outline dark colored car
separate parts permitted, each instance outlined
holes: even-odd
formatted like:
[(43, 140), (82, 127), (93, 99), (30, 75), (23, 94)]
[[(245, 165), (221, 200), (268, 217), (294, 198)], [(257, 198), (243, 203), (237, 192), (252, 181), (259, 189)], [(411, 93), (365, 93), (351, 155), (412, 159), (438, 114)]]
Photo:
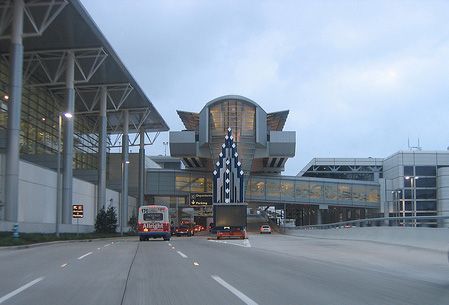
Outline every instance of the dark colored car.
[(175, 232), (176, 236), (184, 236), (182, 235), (189, 236), (193, 236), (194, 234), (194, 230), (192, 226), (188, 225), (182, 225), (177, 228), (176, 228)]

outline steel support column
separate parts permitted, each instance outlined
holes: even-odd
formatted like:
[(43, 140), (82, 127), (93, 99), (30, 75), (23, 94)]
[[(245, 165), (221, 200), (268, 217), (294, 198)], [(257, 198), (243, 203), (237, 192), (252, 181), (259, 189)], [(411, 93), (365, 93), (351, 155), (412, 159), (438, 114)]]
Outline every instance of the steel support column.
[(145, 174), (145, 133), (142, 129), (140, 132), (140, 138), (139, 159), (139, 171), (138, 192), (138, 206), (140, 206), (144, 205), (144, 196)]
[(320, 208), (318, 208), (317, 211), (317, 223), (315, 224), (320, 225), (322, 224), (322, 213)]
[[(66, 224), (72, 224), (72, 219), (71, 215), (72, 201), (73, 175), (73, 144), (74, 122), (74, 116), (73, 118), (65, 119), (63, 141), (63, 179), (62, 202), (62, 222)], [(75, 108), (74, 73), (74, 68), (75, 60), (73, 52), (69, 51), (67, 54), (66, 63), (66, 114), (68, 113), (73, 115)]]
[(97, 213), (101, 208), (105, 207), (106, 199), (106, 170), (107, 172), (106, 164), (107, 132), (107, 117), (106, 113), (107, 105), (107, 88), (102, 86), (100, 94), (100, 102), (99, 125), (99, 140), (98, 163), (98, 182)]
[(129, 143), (128, 138), (129, 118), (129, 114), (128, 110), (123, 110), (123, 125), (122, 148), (122, 194), (121, 192), (122, 197), (121, 204), (122, 202), (121, 211), (121, 233), (123, 234), (124, 230), (128, 225), (128, 176), (129, 154)]
[(19, 150), (20, 128), (20, 119), (22, 98), (23, 74), (22, 70), (23, 64), (23, 46), (22, 42), (23, 30), (24, 0), (14, 0), (11, 41), (10, 54), (10, 87), (8, 109), (8, 123), (7, 136), (6, 157), (5, 188), (5, 199), (6, 203), (5, 210), (5, 219), (14, 222), (18, 222), (18, 196), (19, 192), (18, 188), (19, 180)]

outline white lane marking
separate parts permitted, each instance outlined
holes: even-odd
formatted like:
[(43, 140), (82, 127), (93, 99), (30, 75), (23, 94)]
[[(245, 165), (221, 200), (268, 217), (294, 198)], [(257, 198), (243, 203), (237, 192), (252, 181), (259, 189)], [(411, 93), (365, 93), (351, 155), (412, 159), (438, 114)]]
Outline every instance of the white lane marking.
[(173, 245), (170, 243), (167, 244), (171, 247)]
[(79, 257), (78, 256), (78, 260), (80, 260), (86, 257), (87, 257), (87, 256), (92, 254), (92, 252), (89, 252), (85, 254)]
[(69, 264), (65, 263), (63, 264), (59, 267), (63, 268), (67, 266)]
[(187, 255), (186, 255), (180, 251), (177, 251), (177, 252), (181, 257), (186, 258), (187, 258)]
[(198, 266), (199, 266), (199, 263), (197, 262), (193, 262), (193, 265)]
[(98, 250), (102, 249), (98, 247), (97, 250)]
[(172, 247), (172, 249), (175, 249), (175, 247)]
[(240, 291), (228, 283), (218, 276), (216, 275), (211, 275), (212, 278), (235, 295), (242, 301), (246, 304), (249, 305), (258, 305), (258, 303), (257, 303)]
[(104, 245), (104, 247), (107, 247), (111, 245), (112, 244), (108, 244)]
[(0, 304), (11, 298), (25, 290), (36, 284), (44, 279), (44, 277), (40, 277), (26, 284), (15, 290), (0, 298)]
[(217, 243), (228, 244), (242, 247), (251, 248), (251, 244), (250, 244), (249, 240), (245, 239), (243, 242), (243, 244), (239, 243), (237, 242), (239, 241), (230, 241), (212, 240), (208, 240), (208, 241)]

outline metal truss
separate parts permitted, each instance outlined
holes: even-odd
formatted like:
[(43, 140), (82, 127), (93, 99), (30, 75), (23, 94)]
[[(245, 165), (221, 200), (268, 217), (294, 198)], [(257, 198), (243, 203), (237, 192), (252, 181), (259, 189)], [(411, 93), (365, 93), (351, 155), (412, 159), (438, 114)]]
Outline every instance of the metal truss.
[[(113, 134), (108, 137), (108, 149), (115, 148), (120, 148), (123, 146), (119, 143), (123, 137), (122, 133), (119, 134)], [(144, 132), (145, 134), (145, 140), (144, 146), (153, 145), (159, 136), (160, 135), (160, 131), (158, 131), (153, 133), (149, 132)], [(140, 137), (139, 133), (135, 133), (131, 135), (134, 135), (132, 141), (130, 136), (128, 140), (129, 147), (140, 147)]]
[[(24, 29), (29, 29), (29, 31), (23, 33), (23, 37), (33, 37), (42, 35), (43, 33), (69, 2), (66, 0), (24, 0)], [(13, 14), (13, 4), (14, 0), (0, 0), (0, 39), (6, 39), (10, 38), (10, 35), (5, 33), (11, 28)]]
[[(88, 85), (75, 85), (75, 91), (78, 102), (77, 104), (83, 106), (82, 110), (76, 112), (75, 114), (98, 114), (99, 111), (93, 109), (99, 104), (101, 95), (100, 93), (102, 88), (106, 88), (107, 96), (107, 104), (113, 107), (106, 107), (109, 108), (108, 112), (115, 112), (119, 110), (133, 90), (133, 86), (129, 83), (118, 83), (114, 84)], [(65, 88), (61, 87), (49, 89), (56, 95), (65, 96)]]
[[(356, 165), (314, 165), (310, 168), (312, 172), (337, 172), (341, 173), (346, 172), (344, 173), (352, 172), (356, 173), (363, 172), (363, 173), (378, 172), (382, 171), (382, 166), (378, 166)], [(349, 172), (348, 170), (342, 170), (342, 166), (349, 168)], [(321, 168), (325, 167), (329, 169), (324, 170)]]
[[(68, 52), (73, 52), (75, 57), (75, 84), (83, 83), (87, 83), (105, 60), (108, 55), (102, 47), (96, 48), (73, 49), (53, 50), (44, 50), (24, 52), (24, 80), (25, 86), (35, 87), (52, 86), (61, 86), (65, 84), (66, 59)], [(4, 58), (9, 62), (9, 54), (3, 54)], [(32, 76), (38, 78), (39, 82), (31, 81)]]

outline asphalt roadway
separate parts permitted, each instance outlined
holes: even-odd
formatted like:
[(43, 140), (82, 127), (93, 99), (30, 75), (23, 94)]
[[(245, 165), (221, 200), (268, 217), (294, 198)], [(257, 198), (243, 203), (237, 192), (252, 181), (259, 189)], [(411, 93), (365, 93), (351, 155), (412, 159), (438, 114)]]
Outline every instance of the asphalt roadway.
[(137, 238), (130, 238), (102, 241), (64, 243), (25, 249), (0, 250), (0, 304), (48, 305), (53, 304), (107, 305), (122, 304), (132, 305), (145, 304), (208, 304), (218, 305), (241, 304), (283, 304), (318, 305), (383, 304), (387, 305), (416, 304), (424, 305), (449, 304), (449, 266), (446, 253), (434, 252), (419, 249), (365, 242), (310, 239), (277, 234), (261, 236), (253, 232), (247, 240), (211, 241), (205, 236), (172, 238), (169, 242), (158, 240), (139, 242)]

